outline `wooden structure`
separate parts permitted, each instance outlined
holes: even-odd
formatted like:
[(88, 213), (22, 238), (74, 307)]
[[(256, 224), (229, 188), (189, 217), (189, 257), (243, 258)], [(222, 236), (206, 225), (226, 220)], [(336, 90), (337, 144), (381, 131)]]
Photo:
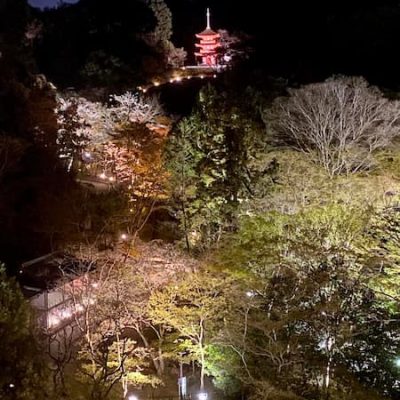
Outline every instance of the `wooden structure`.
[(53, 334), (65, 326), (74, 322), (76, 315), (84, 311), (84, 304), (77, 304), (72, 297), (72, 292), (80, 288), (84, 287), (86, 281), (84, 271), (89, 269), (80, 261), (61, 252), (54, 252), (27, 262), (23, 263), (20, 270), (19, 281), (21, 285), (22, 292), (36, 311), (39, 327), (47, 334)]
[(207, 25), (206, 29), (202, 32), (196, 35), (197, 38), (200, 39), (200, 43), (196, 43), (196, 47), (199, 49), (195, 53), (195, 55), (198, 60), (199, 65), (202, 65), (212, 67), (218, 67), (218, 51), (221, 46), (221, 38), (219, 34), (211, 29), (210, 20), (210, 11), (211, 10), (207, 9)]

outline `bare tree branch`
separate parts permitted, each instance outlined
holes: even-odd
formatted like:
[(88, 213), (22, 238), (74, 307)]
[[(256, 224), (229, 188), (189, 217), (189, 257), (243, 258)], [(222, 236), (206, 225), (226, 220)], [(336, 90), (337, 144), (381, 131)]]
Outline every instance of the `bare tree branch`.
[(264, 111), (264, 119), (267, 127), (271, 129), (276, 139), (310, 155), (315, 162), (323, 166), (330, 175), (348, 174), (372, 168), (375, 163), (374, 155), (377, 150), (383, 149), (391, 145), (400, 132), (400, 102), (387, 99), (377, 88), (369, 86), (363, 78), (334, 78), (321, 83), (312, 84), (296, 89), (289, 89), (289, 98), (278, 98), (269, 109)]

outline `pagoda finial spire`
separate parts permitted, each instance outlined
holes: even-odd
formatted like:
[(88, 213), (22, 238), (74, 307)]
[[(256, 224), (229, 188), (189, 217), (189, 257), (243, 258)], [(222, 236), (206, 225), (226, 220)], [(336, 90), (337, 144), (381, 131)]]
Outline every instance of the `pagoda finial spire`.
[(210, 20), (210, 10), (211, 9), (207, 8), (207, 29), (211, 29)]

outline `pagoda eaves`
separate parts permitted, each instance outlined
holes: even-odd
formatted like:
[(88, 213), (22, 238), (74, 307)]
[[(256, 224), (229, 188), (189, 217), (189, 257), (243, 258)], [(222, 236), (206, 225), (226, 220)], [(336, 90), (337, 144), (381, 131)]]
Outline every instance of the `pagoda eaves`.
[(207, 8), (207, 25), (206, 29), (202, 32), (196, 35), (197, 38), (200, 39), (200, 43), (196, 43), (195, 46), (200, 50), (197, 52), (195, 52), (195, 56), (201, 59), (200, 65), (205, 65), (215, 67), (218, 65), (217, 57), (218, 59), (218, 48), (221, 47), (220, 38), (221, 38), (219, 34), (211, 29), (210, 22), (210, 12)]

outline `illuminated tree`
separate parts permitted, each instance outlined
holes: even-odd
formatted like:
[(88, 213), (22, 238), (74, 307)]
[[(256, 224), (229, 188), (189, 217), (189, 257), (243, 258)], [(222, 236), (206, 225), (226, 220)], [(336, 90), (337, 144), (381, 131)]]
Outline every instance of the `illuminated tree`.
[[(290, 215), (271, 213), (245, 218), (240, 231), (229, 244), (229, 251), (224, 252), (222, 264), (236, 275), (243, 276), (243, 291), (248, 297), (247, 301), (236, 301), (238, 310), (230, 315), (220, 341), (223, 346), (234, 350), (244, 367), (246, 373), (236, 375), (244, 382), (264, 396), (269, 392), (284, 398), (284, 392), (306, 397), (311, 395), (320, 398), (346, 392), (350, 398), (362, 398), (367, 394), (373, 398), (392, 393), (396, 373), (393, 367), (388, 368), (386, 360), (393, 360), (399, 348), (400, 339), (396, 333), (398, 322), (392, 313), (398, 314), (398, 309), (390, 311), (382, 302), (370, 284), (378, 277), (383, 277), (381, 268), (386, 259), (375, 251), (376, 242), (366, 235), (371, 215), (366, 210), (348, 209), (337, 206), (328, 206)], [(382, 380), (373, 382), (370, 377), (375, 374), (381, 376)], [(363, 388), (363, 384), (371, 387), (371, 392)], [(386, 346), (379, 346), (379, 340), (384, 342)]]
[(245, 45), (245, 42), (249, 40), (248, 36), (244, 34), (232, 34), (226, 30), (219, 29), (218, 33), (221, 39), (220, 40), (221, 46), (220, 50), (221, 56), (221, 63), (227, 65), (232, 65), (241, 60), (248, 58), (251, 51), (249, 47)]
[(164, 0), (146, 0), (146, 2), (154, 14), (156, 21), (156, 26), (153, 32), (143, 35), (144, 41), (157, 50), (162, 56), (164, 64), (164, 67), (175, 68), (181, 67), (184, 63), (188, 53), (182, 48), (178, 48), (171, 42), (172, 32), (172, 15), (170, 10)]
[(133, 123), (141, 124), (154, 123), (158, 116), (162, 115), (163, 111), (161, 106), (157, 97), (153, 96), (144, 97), (135, 93), (127, 92), (121, 95), (111, 95), (110, 98), (114, 104), (109, 110), (115, 121), (122, 124)]
[(84, 264), (79, 279), (66, 288), (68, 295), (72, 300), (71, 306), (74, 311), (76, 326), (80, 332), (78, 344), (79, 348), (77, 359), (79, 366), (76, 372), (78, 380), (89, 384), (88, 391), (92, 399), (106, 399), (122, 385), (122, 390), (126, 397), (128, 385), (158, 385), (161, 380), (148, 373), (142, 373), (151, 363), (151, 349), (147, 343), (139, 343), (133, 340), (129, 331), (132, 327), (134, 318), (140, 321), (140, 315), (135, 314), (146, 299), (145, 294), (137, 284), (139, 280), (124, 263), (123, 259), (103, 258), (97, 258), (95, 252)]
[[(103, 170), (109, 169), (110, 158), (113, 153), (115, 165), (120, 165), (119, 160), (124, 159), (132, 168), (133, 164), (127, 159), (130, 150), (136, 154), (140, 150), (138, 142), (131, 140), (123, 144), (120, 141), (118, 145), (113, 142), (132, 131), (143, 130), (142, 125), (153, 123), (162, 114), (162, 109), (156, 97), (145, 98), (127, 91), (124, 95), (111, 95), (110, 99), (112, 104), (108, 106), (98, 102), (92, 102), (82, 97), (70, 96), (58, 96), (56, 112), (58, 126), (57, 145), (59, 157), (66, 160), (68, 169), (72, 168), (74, 161), (83, 160), (90, 163), (96, 162), (96, 158), (104, 161)], [(123, 182), (127, 178), (119, 167), (118, 172), (123, 175)], [(116, 150), (118, 149), (119, 157)]]
[(126, 194), (129, 200), (130, 220), (129, 227), (130, 232), (134, 232), (142, 227), (150, 214), (155, 203), (158, 200), (167, 198), (166, 184), (168, 180), (168, 174), (164, 168), (162, 154), (162, 146), (158, 143), (154, 143), (155, 139), (147, 136), (152, 134), (146, 128), (146, 135), (147, 139), (139, 143), (130, 138), (104, 144), (98, 155), (98, 165), (101, 171), (100, 178), (111, 180), (113, 184), (118, 185)]
[(171, 180), (172, 192), (177, 203), (178, 212), (186, 238), (186, 246), (190, 249), (203, 250), (212, 244), (218, 243), (224, 232), (234, 230), (236, 223), (236, 213), (238, 205), (252, 193), (248, 182), (252, 179), (247, 168), (249, 153), (253, 150), (254, 141), (249, 138), (257, 131), (257, 122), (248, 109), (240, 106), (226, 93), (218, 93), (214, 87), (206, 87), (200, 92), (198, 104), (191, 115), (180, 122), (176, 130), (170, 139), (167, 151), (167, 167), (171, 172)]
[(156, 97), (144, 98), (129, 92), (122, 95), (115, 95), (109, 96), (114, 105), (108, 107), (102, 103), (96, 102), (92, 102), (82, 97), (58, 95), (56, 113), (59, 128), (57, 141), (60, 151), (63, 155), (71, 157), (72, 153), (79, 153), (85, 147), (89, 147), (101, 144), (111, 140), (118, 134), (117, 129), (119, 124), (134, 124), (132, 123), (144, 124), (154, 122), (155, 118), (162, 113), (162, 109)]
[(170, 42), (167, 46), (166, 55), (167, 61), (167, 65), (172, 68), (178, 68), (183, 66), (187, 57), (187, 52), (183, 49), (185, 48), (177, 48)]
[[(59, 97), (57, 112), (59, 126), (58, 137), (58, 148), (59, 156), (68, 160), (68, 166), (71, 170), (74, 161), (78, 161), (75, 170), (79, 170), (88, 181), (96, 187), (112, 187), (125, 196), (125, 210), (119, 212), (118, 218), (103, 220), (107, 227), (100, 228), (103, 233), (119, 229), (134, 235), (143, 227), (152, 211), (155, 201), (167, 198), (166, 185), (169, 176), (164, 167), (163, 152), (163, 144), (170, 128), (170, 120), (162, 115), (163, 111), (157, 97), (146, 97), (128, 92), (121, 95), (111, 95), (108, 105), (97, 103), (75, 96)], [(121, 196), (114, 196), (119, 205)], [(105, 182), (99, 182), (99, 178)], [(91, 215), (91, 219), (96, 217)]]
[(368, 232), (371, 237), (377, 241), (377, 245), (376, 252), (385, 256), (385, 262), (380, 265), (380, 273), (373, 277), (371, 286), (376, 292), (379, 297), (387, 306), (391, 311), (396, 312), (400, 303), (400, 277), (398, 273), (400, 258), (399, 248), (400, 242), (400, 234), (399, 230), (400, 222), (399, 210), (395, 207), (386, 207), (377, 211), (375, 214)]
[(312, 84), (296, 89), (289, 89), (289, 97), (275, 99), (272, 107), (265, 109), (264, 116), (267, 127), (274, 133), (275, 139), (306, 153), (316, 162), (322, 165), (331, 176), (344, 173), (348, 174), (372, 168), (376, 163), (374, 157), (377, 151), (388, 147), (399, 134), (400, 102), (386, 99), (378, 88), (372, 87), (362, 78), (333, 78), (321, 83)]
[(164, 0), (146, 0), (150, 8), (153, 12), (157, 22), (156, 25), (155, 30), (151, 33), (150, 37), (154, 44), (160, 46), (164, 47), (166, 43), (170, 41), (172, 34), (172, 14), (170, 10)]
[(149, 301), (149, 317), (155, 324), (164, 324), (176, 331), (186, 342), (182, 345), (200, 365), (200, 389), (204, 389), (204, 379), (206, 372), (206, 357), (208, 346), (212, 342), (213, 336), (228, 312), (228, 301), (225, 292), (230, 283), (207, 274), (196, 273), (187, 276), (182, 282), (168, 286), (164, 289), (153, 293)]
[(67, 115), (72, 112), (73, 112), (71, 108), (73, 104), (62, 100), (59, 104), (61, 105), (56, 111), (58, 115), (58, 121), (59, 126), (56, 143), (58, 148), (60, 158), (65, 160), (67, 165), (67, 169), (71, 170), (75, 158), (79, 157), (88, 142), (88, 138), (82, 134), (84, 133), (79, 127), (75, 128), (74, 125), (78, 125), (78, 120), (72, 115)]
[(72, 300), (72, 309), (78, 311), (75, 315), (77, 329), (82, 333), (78, 337), (80, 369), (76, 372), (81, 381), (89, 383), (91, 396), (105, 396), (109, 393), (117, 392), (121, 385), (125, 396), (129, 386), (146, 385), (155, 387), (161, 384), (164, 371), (164, 350), (168, 328), (165, 324), (154, 323), (148, 316), (148, 301), (153, 291), (157, 291), (189, 270), (195, 268), (195, 262), (171, 246), (135, 241), (135, 245), (124, 242), (115, 252), (100, 252), (93, 246), (83, 247), (76, 251), (83, 263), (78, 275), (74, 273), (75, 282), (70, 286), (71, 278), (70, 272), (65, 271), (66, 281), (66, 293)]
[(111, 139), (115, 129), (115, 124), (110, 115), (106, 107), (100, 103), (94, 103), (84, 98), (80, 97), (69, 96), (65, 97), (57, 95), (57, 107), (55, 111), (58, 125), (57, 140), (56, 144), (58, 149), (59, 157), (66, 160), (69, 169), (71, 169), (74, 161), (81, 159), (83, 151), (87, 149)]

